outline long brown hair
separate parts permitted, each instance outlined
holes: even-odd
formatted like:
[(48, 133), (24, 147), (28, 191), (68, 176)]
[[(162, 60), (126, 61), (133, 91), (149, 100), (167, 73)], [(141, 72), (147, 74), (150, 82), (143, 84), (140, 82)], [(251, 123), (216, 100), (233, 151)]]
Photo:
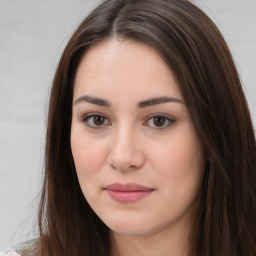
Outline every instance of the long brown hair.
[(221, 34), (214, 24), (198, 7), (186, 0), (106, 0), (93, 11), (81, 24), (72, 36), (63, 53), (56, 72), (52, 87), (49, 108), (45, 157), (45, 174), (38, 218), (40, 234), (39, 243), (39, 256), (61, 256), (66, 255), (109, 256), (111, 252), (111, 245), (108, 227), (97, 217), (88, 204), (81, 191), (77, 177), (70, 146), (70, 135), (72, 112), (73, 85), (75, 73), (82, 56), (91, 46), (113, 37), (141, 42), (151, 46), (158, 52), (170, 67), (178, 80), (180, 88), (197, 130), (208, 156), (205, 172), (204, 184), (202, 184), (202, 200), (190, 238), (191, 256), (256, 256), (256, 148), (255, 135), (247, 104), (231, 54)]

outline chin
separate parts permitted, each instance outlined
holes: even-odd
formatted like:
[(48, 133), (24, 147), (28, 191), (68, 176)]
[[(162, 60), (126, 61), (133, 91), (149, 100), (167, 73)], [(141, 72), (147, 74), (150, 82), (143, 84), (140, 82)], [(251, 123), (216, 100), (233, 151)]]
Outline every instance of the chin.
[(151, 222), (147, 222), (144, 220), (140, 220), (137, 218), (133, 219), (130, 217), (126, 217), (126, 219), (119, 218), (121, 219), (116, 218), (115, 220), (106, 222), (105, 223), (109, 228), (112, 232), (122, 235), (131, 236), (145, 236), (154, 234), (161, 230), (161, 229), (160, 225), (155, 225)]
[(130, 236), (137, 235), (143, 235), (149, 232), (148, 227), (150, 226), (140, 219), (136, 218), (131, 218), (131, 216), (126, 216), (117, 216), (112, 219), (109, 219), (103, 222), (109, 227), (109, 229), (115, 233), (121, 234), (124, 235), (132, 235)]
[(119, 227), (115, 227), (111, 228), (110, 226), (110, 230), (115, 233), (122, 235), (129, 236), (144, 236), (152, 234), (153, 232), (149, 230), (145, 230), (145, 227), (141, 227), (135, 226), (137, 227), (125, 226), (117, 226)]

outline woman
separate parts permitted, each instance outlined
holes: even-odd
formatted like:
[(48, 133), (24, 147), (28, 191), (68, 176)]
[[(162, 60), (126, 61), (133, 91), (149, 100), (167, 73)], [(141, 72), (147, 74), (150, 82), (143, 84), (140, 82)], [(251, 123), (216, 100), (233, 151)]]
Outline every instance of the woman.
[(77, 29), (64, 51), (54, 78), (49, 108), (45, 163), (45, 175), (38, 219), (40, 237), (18, 251), (22, 255), (100, 255), (111, 256), (142, 255), (191, 255), (251, 256), (256, 254), (256, 147), (254, 130), (239, 78), (229, 50), (218, 29), (202, 11), (187, 0), (107, 0), (92, 12)]

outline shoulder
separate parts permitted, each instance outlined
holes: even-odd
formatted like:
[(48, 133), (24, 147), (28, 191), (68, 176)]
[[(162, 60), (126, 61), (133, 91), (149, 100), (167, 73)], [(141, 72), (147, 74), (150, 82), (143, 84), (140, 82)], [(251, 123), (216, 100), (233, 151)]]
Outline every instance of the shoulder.
[(12, 249), (4, 253), (0, 253), (0, 256), (35, 256), (37, 255), (38, 243), (38, 239), (34, 239), (27, 241), (14, 246), (13, 247)]

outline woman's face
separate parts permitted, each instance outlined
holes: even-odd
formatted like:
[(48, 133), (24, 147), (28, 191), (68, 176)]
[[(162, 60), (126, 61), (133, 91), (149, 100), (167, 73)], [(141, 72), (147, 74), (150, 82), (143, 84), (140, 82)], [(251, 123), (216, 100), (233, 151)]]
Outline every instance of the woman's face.
[(119, 41), (114, 39), (95, 46), (88, 50), (82, 59), (77, 71), (74, 85), (73, 112), (71, 134), (71, 148), (81, 189), (87, 201), (98, 216), (115, 234), (130, 235), (147, 235), (184, 230), (189, 227), (192, 216), (195, 211), (200, 196), (205, 164), (204, 151), (172, 72), (159, 55), (153, 49), (146, 45), (127, 41)]

